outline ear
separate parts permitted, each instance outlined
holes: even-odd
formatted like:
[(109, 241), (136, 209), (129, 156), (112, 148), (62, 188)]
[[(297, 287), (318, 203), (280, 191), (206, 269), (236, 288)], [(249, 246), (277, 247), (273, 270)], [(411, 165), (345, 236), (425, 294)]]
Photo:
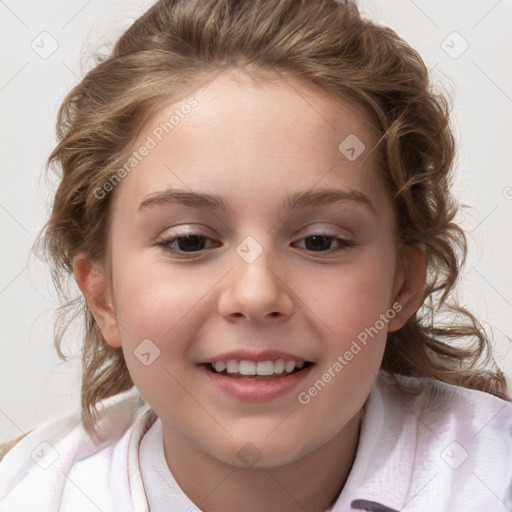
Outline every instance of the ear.
[(411, 245), (404, 248), (399, 260), (401, 268), (396, 281), (395, 289), (398, 289), (395, 295), (393, 308), (396, 313), (395, 317), (388, 322), (388, 331), (392, 332), (401, 328), (413, 314), (414, 315), (421, 305), (425, 288), (427, 263), (425, 246), (421, 244), (419, 245)]
[(112, 305), (112, 293), (110, 286), (109, 279), (103, 265), (90, 261), (85, 253), (82, 252), (75, 255), (73, 259), (73, 268), (75, 279), (101, 331), (106, 342), (113, 347), (120, 347), (121, 343), (117, 321), (114, 308)]

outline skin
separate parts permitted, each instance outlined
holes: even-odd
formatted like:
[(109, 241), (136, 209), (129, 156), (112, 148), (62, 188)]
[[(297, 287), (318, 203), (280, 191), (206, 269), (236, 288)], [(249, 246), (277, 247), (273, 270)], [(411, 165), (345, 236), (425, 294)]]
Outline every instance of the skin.
[[(387, 332), (399, 329), (419, 307), (425, 274), (425, 254), (415, 246), (399, 254), (397, 247), (396, 221), (389, 193), (378, 178), (370, 152), (378, 140), (367, 118), (351, 104), (297, 79), (274, 77), (256, 83), (240, 73), (224, 72), (205, 87), (191, 92), (199, 103), (118, 185), (111, 208), (110, 249), (112, 284), (102, 263), (91, 262), (83, 252), (74, 257), (74, 274), (109, 345), (122, 348), (133, 382), (162, 421), (166, 460), (176, 480), (192, 501), (204, 511), (321, 511), (334, 501), (341, 490), (355, 458), (363, 406), (381, 365)], [(298, 355), (315, 364), (304, 382), (283, 396), (261, 403), (243, 402), (217, 390), (199, 370), (198, 363), (235, 348), (256, 351), (275, 349)], [(312, 386), (350, 346), (359, 334), (376, 322), (397, 301), (403, 309), (306, 405), (299, 403), (296, 395)], [(225, 212), (167, 203), (137, 212), (141, 202), (153, 193), (171, 189), (220, 194), (230, 202), (234, 210)], [(281, 207), (286, 193), (327, 188), (356, 191), (370, 199), (374, 211), (360, 202), (348, 201), (293, 210)], [(179, 256), (156, 244), (161, 240), (188, 232), (209, 237), (204, 250)], [(139, 149), (153, 129), (171, 116), (177, 104), (165, 107), (146, 123), (133, 147)], [(355, 134), (366, 146), (364, 154), (350, 162), (337, 148), (349, 134)], [(149, 339), (160, 349), (160, 356), (147, 367), (133, 353), (143, 339)], [(255, 239), (264, 252), (249, 264), (235, 250), (248, 235)], [(340, 247), (333, 238), (322, 251), (313, 251), (310, 237), (316, 233), (352, 240), (353, 247)], [(250, 441), (262, 458), (250, 468), (236, 454)]]

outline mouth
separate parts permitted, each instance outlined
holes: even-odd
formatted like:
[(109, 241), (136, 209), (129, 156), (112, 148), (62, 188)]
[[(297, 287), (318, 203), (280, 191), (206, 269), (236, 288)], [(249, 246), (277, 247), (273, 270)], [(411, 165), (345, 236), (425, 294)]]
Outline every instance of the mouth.
[(236, 400), (246, 402), (270, 402), (279, 398), (285, 399), (292, 396), (292, 391), (298, 387), (308, 376), (316, 364), (312, 361), (308, 361), (296, 355), (273, 351), (267, 351), (256, 354), (248, 351), (237, 351), (214, 356), (208, 360), (201, 362), (199, 366), (210, 384), (224, 395)]
[(209, 372), (222, 376), (235, 379), (260, 380), (270, 380), (282, 378), (307, 370), (313, 363), (309, 361), (299, 361), (280, 358), (275, 360), (256, 361), (244, 359), (240, 360), (234, 359), (220, 360), (203, 364)]

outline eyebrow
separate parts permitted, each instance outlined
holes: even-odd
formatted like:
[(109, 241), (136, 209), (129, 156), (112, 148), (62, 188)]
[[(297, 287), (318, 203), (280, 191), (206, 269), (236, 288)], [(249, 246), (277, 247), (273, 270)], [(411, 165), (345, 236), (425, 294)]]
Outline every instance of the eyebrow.
[[(190, 207), (210, 209), (216, 211), (220, 211), (234, 213), (235, 210), (232, 204), (223, 196), (206, 193), (191, 192), (182, 190), (171, 189), (164, 191), (153, 193), (146, 197), (139, 206), (138, 212), (141, 213), (150, 207), (162, 206), (166, 204), (179, 204)], [(317, 191), (310, 191), (298, 192), (286, 195), (282, 207), (293, 210), (294, 209), (327, 205), (342, 202), (354, 202), (364, 206), (376, 215), (376, 211), (372, 203), (368, 197), (360, 192), (352, 190), (324, 189)]]

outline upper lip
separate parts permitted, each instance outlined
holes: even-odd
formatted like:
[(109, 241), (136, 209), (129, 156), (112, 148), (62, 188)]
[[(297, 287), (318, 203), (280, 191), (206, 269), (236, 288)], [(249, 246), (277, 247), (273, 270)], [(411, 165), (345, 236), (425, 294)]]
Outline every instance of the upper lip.
[(235, 351), (225, 352), (211, 357), (199, 363), (200, 364), (214, 363), (219, 361), (238, 360), (238, 361), (245, 360), (257, 362), (268, 361), (275, 361), (281, 359), (286, 361), (307, 362), (308, 360), (300, 356), (294, 354), (273, 350), (268, 350), (257, 352), (246, 350), (237, 350)]

